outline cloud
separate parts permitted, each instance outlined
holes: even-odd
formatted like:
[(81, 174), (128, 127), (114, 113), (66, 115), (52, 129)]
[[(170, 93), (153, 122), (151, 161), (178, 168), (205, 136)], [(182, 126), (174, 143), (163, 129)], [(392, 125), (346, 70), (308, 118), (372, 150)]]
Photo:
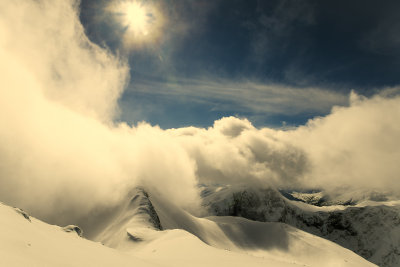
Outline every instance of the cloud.
[(215, 122), (213, 127), (206, 129), (195, 128), (193, 127), (167, 130), (173, 135), (176, 136), (197, 164), (197, 175), (200, 183), (245, 184), (251, 185), (278, 186), (276, 187), (297, 185), (307, 168), (307, 159), (304, 152), (285, 141), (274, 138), (275, 130), (269, 129), (258, 129), (252, 126), (248, 120), (231, 117), (227, 117)]
[(294, 131), (288, 132), (284, 134), (286, 140), (290, 139), (290, 142), (306, 151), (312, 165), (312, 171), (307, 182), (311, 185), (320, 186), (325, 188), (343, 186), (354, 188), (372, 188), (380, 190), (394, 190), (399, 192), (400, 186), (398, 175), (400, 169), (397, 163), (400, 153), (400, 127), (397, 122), (400, 117), (400, 99), (399, 95), (388, 98), (377, 95), (371, 98), (360, 97), (353, 92), (351, 96), (351, 106), (347, 108), (341, 107), (334, 108), (331, 114), (323, 118), (316, 118), (309, 121), (307, 125), (300, 127)]
[(266, 84), (243, 80), (244, 81), (218, 80), (208, 77), (200, 79), (184, 79), (172, 81), (137, 81), (128, 87), (127, 92), (142, 93), (140, 94), (163, 96), (166, 98), (175, 98), (178, 96), (194, 102), (209, 103), (216, 109), (224, 111), (234, 110), (241, 112), (260, 114), (264, 116), (278, 115), (295, 115), (309, 113), (327, 114), (334, 105), (348, 105), (348, 97), (346, 94), (326, 89), (315, 87), (298, 88), (277, 84)]
[(37, 3), (33, 1), (25, 1), (21, 4), (1, 3), (2, 12), (1, 28), (3, 52), (13, 58), (12, 62), (18, 62), (34, 76), (37, 83), (47, 85), (41, 87), (42, 92), (47, 97), (76, 111), (103, 121), (111, 120), (118, 111), (116, 103), (127, 81), (128, 67), (118, 59), (110, 56), (107, 52), (90, 42), (85, 35), (75, 10), (79, 3), (69, 0), (57, 5), (51, 4), (47, 1), (41, 1)]
[[(34, 215), (53, 223), (62, 224), (80, 224), (88, 235), (94, 234), (93, 226), (106, 219), (109, 212), (128, 196), (133, 187), (140, 185), (193, 212), (200, 209), (197, 183), (235, 183), (282, 187), (315, 186), (330, 189), (342, 186), (399, 190), (400, 127), (398, 123), (400, 116), (400, 97), (392, 94), (396, 89), (388, 89), (389, 95), (364, 98), (352, 93), (350, 107), (335, 107), (328, 116), (310, 120), (308, 124), (291, 130), (257, 129), (249, 120), (232, 117), (219, 119), (208, 129), (191, 127), (165, 130), (142, 123), (132, 126), (122, 123), (116, 124), (112, 122), (117, 110), (117, 101), (128, 79), (128, 67), (113, 55), (91, 43), (85, 36), (77, 16), (77, 1), (14, 1), (0, 3), (0, 91), (0, 201), (26, 209)], [(243, 104), (263, 112), (262, 104), (269, 104), (276, 108), (288, 109), (292, 97), (294, 111), (310, 108), (327, 108), (327, 103), (336, 103), (343, 96), (314, 89), (299, 90), (280, 86), (271, 87), (248, 83), (246, 88), (241, 84), (200, 82), (192, 96), (202, 98), (218, 89), (217, 96), (235, 101), (239, 95), (248, 92)], [(176, 95), (183, 91), (182, 86), (168, 88), (168, 95)], [(262, 97), (266, 92), (269, 97)]]
[(331, 192), (339, 190), (349, 192), (356, 189), (386, 191), (399, 194), (400, 184), (398, 177), (400, 170), (398, 163), (400, 156), (400, 127), (397, 122), (400, 118), (400, 96), (386, 97), (378, 94), (370, 98), (363, 97), (352, 92), (349, 98), (351, 103), (349, 107), (334, 107), (329, 115), (312, 119), (305, 125), (289, 130), (279, 130), (266, 128), (258, 129), (252, 126), (248, 120), (231, 117), (216, 121), (213, 127), (202, 129), (193, 127), (169, 130), (180, 138), (183, 145), (197, 164), (197, 174), (200, 182), (211, 183), (241, 183), (258, 185), (284, 187), (321, 188)]

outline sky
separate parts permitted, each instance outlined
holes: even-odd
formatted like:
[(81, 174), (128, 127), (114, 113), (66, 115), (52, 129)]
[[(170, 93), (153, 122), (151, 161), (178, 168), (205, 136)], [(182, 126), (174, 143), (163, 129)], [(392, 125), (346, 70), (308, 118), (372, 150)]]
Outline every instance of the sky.
[[(320, 43), (321, 39), (300, 39), (313, 27), (317, 31), (319, 8), (315, 2), (310, 16), (309, 5), (290, 9), (290, 2), (267, 8), (267, 17), (253, 5), (230, 1), (231, 5), (218, 1), (154, 2), (143, 13), (136, 2), (94, 2), (40, 0), (0, 1), (0, 134), (0, 202), (26, 210), (34, 216), (51, 223), (61, 225), (76, 224), (89, 229), (127, 199), (138, 185), (197, 215), (202, 208), (198, 184), (206, 183), (280, 188), (319, 189), (335, 194), (378, 191), (390, 195), (400, 195), (400, 123), (400, 88), (396, 81), (396, 21), (392, 15), (396, 7), (364, 5), (374, 16), (374, 21), (358, 16), (350, 38), (341, 38), (355, 51), (344, 57), (308, 47), (304, 40)], [(332, 69), (332, 62), (355, 62), (357, 57), (371, 63), (371, 69), (366, 64), (348, 65), (354, 71), (337, 69), (323, 79), (318, 77)], [(274, 33), (266, 51), (264, 35), (250, 30), (261, 26)], [(367, 44), (355, 41), (368, 33), (378, 36)], [(294, 64), (289, 54), (298, 60), (290, 75), (280, 77), (282, 72)], [(277, 62), (272, 70), (281, 66), (280, 71), (265, 72), (274, 57)], [(346, 17), (329, 22), (339, 29)], [(331, 41), (333, 52), (345, 48)], [(297, 39), (297, 48), (282, 45), (287, 42), (293, 46)], [(147, 18), (152, 27), (137, 18)], [(300, 50), (309, 51), (302, 56), (295, 54)], [(106, 8), (101, 6), (106, 3), (116, 4)], [(308, 74), (293, 76), (294, 71)], [(302, 25), (298, 34), (295, 25)]]
[[(241, 1), (237, 0), (153, 1), (136, 1), (151, 17), (149, 24), (147, 41), (129, 31), (130, 23), (123, 20), (127, 7), (111, 9), (110, 5), (125, 1), (82, 0), (80, 6), (80, 18), (88, 38), (95, 43), (110, 50), (128, 62), (130, 67), (130, 83), (120, 99), (121, 114), (119, 120), (134, 123), (144, 120), (165, 129), (192, 125), (205, 127), (212, 125), (215, 120), (225, 116), (247, 117), (257, 126), (281, 127), (303, 125), (308, 119), (328, 114), (335, 105), (346, 106), (351, 89), (364, 96), (370, 96), (388, 87), (397, 86), (400, 82), (400, 2), (392, 0), (384, 1), (369, 0), (339, 1), (251, 0)], [(133, 40), (126, 42), (127, 36)]]

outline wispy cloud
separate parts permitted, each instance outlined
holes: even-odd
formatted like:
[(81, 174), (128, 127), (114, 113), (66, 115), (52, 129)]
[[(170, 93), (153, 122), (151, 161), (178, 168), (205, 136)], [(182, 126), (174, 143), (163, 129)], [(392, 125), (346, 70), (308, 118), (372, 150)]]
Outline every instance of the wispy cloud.
[(235, 82), (228, 80), (214, 80), (205, 78), (203, 79), (185, 79), (169, 81), (134, 81), (127, 90), (128, 93), (132, 92), (151, 95), (160, 95), (167, 98), (184, 97), (191, 101), (200, 101), (208, 103), (213, 103), (218, 102), (214, 109), (230, 110), (234, 109), (240, 112), (263, 114), (266, 116), (279, 114), (284, 115), (294, 115), (304, 113), (327, 114), (334, 105), (348, 105), (348, 95), (346, 94), (326, 89), (314, 87), (298, 88), (275, 84), (265, 84), (248, 81), (243, 81)]

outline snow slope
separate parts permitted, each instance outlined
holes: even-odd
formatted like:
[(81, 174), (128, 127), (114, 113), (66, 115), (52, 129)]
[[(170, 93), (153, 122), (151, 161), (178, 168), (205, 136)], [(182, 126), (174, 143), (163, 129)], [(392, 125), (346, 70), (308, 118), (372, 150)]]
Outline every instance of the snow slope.
[(132, 266), (132, 264), (145, 267), (154, 265), (142, 260), (106, 247), (99, 243), (93, 242), (79, 237), (77, 233), (73, 232), (66, 232), (61, 228), (57, 226), (47, 224), (32, 217), (27, 219), (19, 213), (16, 209), (0, 204), (0, 266), (80, 266)]

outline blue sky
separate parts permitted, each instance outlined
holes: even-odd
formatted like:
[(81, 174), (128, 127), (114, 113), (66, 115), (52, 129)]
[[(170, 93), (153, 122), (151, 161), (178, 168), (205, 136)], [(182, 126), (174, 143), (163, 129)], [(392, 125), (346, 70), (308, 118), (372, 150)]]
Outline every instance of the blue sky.
[(299, 1), (213, 0), (137, 1), (143, 6), (156, 6), (164, 21), (157, 40), (136, 46), (125, 47), (123, 39), (130, 32), (117, 19), (124, 14), (116, 14), (107, 9), (111, 1), (97, 0), (82, 0), (80, 17), (87, 34), (92, 41), (110, 50), (128, 62), (131, 68), (131, 81), (120, 100), (121, 113), (120, 120), (132, 123), (144, 120), (165, 128), (188, 126), (211, 126), (214, 120), (231, 115), (249, 118), (255, 125), (275, 127), (304, 124), (309, 118), (328, 114), (333, 105), (347, 105), (349, 92), (354, 89), (359, 94), (370, 96), (388, 87), (398, 86), (400, 80), (400, 1), (381, 1), (325, 1), (309, 0)]

